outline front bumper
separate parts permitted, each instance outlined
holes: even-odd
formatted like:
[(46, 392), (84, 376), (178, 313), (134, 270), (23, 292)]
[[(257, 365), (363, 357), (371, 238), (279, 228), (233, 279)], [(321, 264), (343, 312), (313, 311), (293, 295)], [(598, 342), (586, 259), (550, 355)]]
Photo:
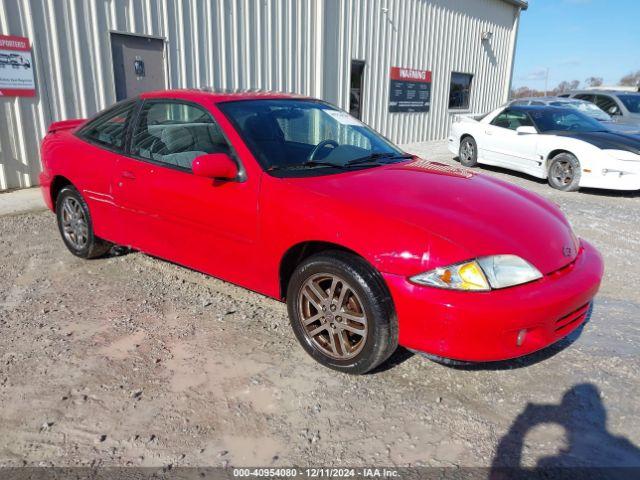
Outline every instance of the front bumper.
[(459, 150), (460, 144), (459, 139), (453, 136), (449, 136), (448, 138), (447, 145), (448, 151), (457, 156), (459, 154)]
[[(399, 324), (399, 343), (407, 348), (450, 359), (479, 362), (504, 360), (529, 354), (556, 342), (570, 333), (585, 321), (591, 301), (598, 290), (604, 269), (603, 261), (598, 251), (584, 240), (578, 257), (571, 264), (532, 283), (490, 292), (460, 292), (415, 285), (402, 275), (383, 274), (394, 301)], [(519, 345), (518, 334), (523, 330), (527, 331)]]
[(621, 175), (615, 171), (607, 171), (607, 169), (602, 169), (591, 173), (583, 172), (579, 183), (580, 187), (596, 188), (631, 191), (640, 190), (640, 172), (632, 172)]

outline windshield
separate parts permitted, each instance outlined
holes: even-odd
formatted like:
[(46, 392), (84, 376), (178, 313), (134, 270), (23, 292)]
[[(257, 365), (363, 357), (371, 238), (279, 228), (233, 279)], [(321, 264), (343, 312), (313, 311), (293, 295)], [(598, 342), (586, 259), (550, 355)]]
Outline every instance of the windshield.
[(322, 102), (311, 100), (289, 99), (266, 99), (262, 100), (243, 100), (220, 103), (219, 107), (235, 126), (263, 168), (268, 171), (283, 171), (304, 170), (308, 171), (331, 170), (323, 173), (332, 173), (348, 167), (360, 168), (398, 161), (405, 156), (398, 148), (355, 118)]
[(573, 108), (585, 114), (598, 120), (605, 121), (610, 121), (611, 119), (610, 115), (609, 115), (594, 104), (586, 101), (575, 100), (573, 101), (559, 101), (551, 102), (550, 105), (555, 106), (569, 108)]
[(566, 108), (556, 108), (555, 107), (531, 111), (530, 114), (533, 121), (540, 132), (557, 131), (569, 131), (586, 132), (607, 131), (600, 122), (575, 110)]
[(623, 95), (618, 95), (618, 97), (622, 102), (630, 113), (640, 113), (640, 94), (625, 94)]

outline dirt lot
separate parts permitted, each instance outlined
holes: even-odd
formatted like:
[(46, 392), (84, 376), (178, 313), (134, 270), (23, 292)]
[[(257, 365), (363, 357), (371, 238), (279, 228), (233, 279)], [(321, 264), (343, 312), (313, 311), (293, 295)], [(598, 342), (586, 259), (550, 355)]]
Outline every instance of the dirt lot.
[[(469, 368), (446, 367), (401, 350), (383, 368), (364, 377), (350, 377), (316, 365), (295, 342), (282, 304), (198, 273), (133, 252), (86, 262), (69, 255), (59, 238), (53, 215), (47, 212), (3, 216), (0, 225), (0, 465), (174, 465), (379, 465), (478, 466), (505, 465), (640, 465), (640, 353), (640, 196), (598, 192), (560, 193), (535, 180), (484, 168), (484, 172), (527, 187), (559, 203), (580, 235), (595, 243), (606, 259), (606, 275), (590, 322), (580, 334), (526, 360)], [(409, 148), (430, 153), (426, 157), (450, 160), (440, 144)]]

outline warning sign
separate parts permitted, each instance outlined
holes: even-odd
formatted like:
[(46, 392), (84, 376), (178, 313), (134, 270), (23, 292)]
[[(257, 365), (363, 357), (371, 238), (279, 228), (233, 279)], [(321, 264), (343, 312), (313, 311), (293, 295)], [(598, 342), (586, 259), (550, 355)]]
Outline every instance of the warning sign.
[(390, 85), (389, 112), (428, 112), (430, 107), (431, 83), (431, 71), (419, 70), (404, 68), (392, 67), (390, 74)]

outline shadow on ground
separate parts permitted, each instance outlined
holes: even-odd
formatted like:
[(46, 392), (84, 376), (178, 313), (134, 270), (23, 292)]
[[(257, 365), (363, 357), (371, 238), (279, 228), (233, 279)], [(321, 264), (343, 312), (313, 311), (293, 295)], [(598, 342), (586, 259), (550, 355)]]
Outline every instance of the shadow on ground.
[[(640, 478), (640, 449), (625, 437), (612, 435), (606, 428), (607, 414), (598, 388), (590, 382), (573, 386), (563, 396), (560, 404), (537, 404), (529, 403), (524, 410), (515, 420), (508, 431), (498, 443), (489, 478), (493, 480), (528, 478), (600, 478), (615, 479)], [(540, 425), (557, 424), (565, 430), (566, 443), (555, 455), (539, 458), (534, 470), (522, 468), (522, 459), (528, 432)]]

